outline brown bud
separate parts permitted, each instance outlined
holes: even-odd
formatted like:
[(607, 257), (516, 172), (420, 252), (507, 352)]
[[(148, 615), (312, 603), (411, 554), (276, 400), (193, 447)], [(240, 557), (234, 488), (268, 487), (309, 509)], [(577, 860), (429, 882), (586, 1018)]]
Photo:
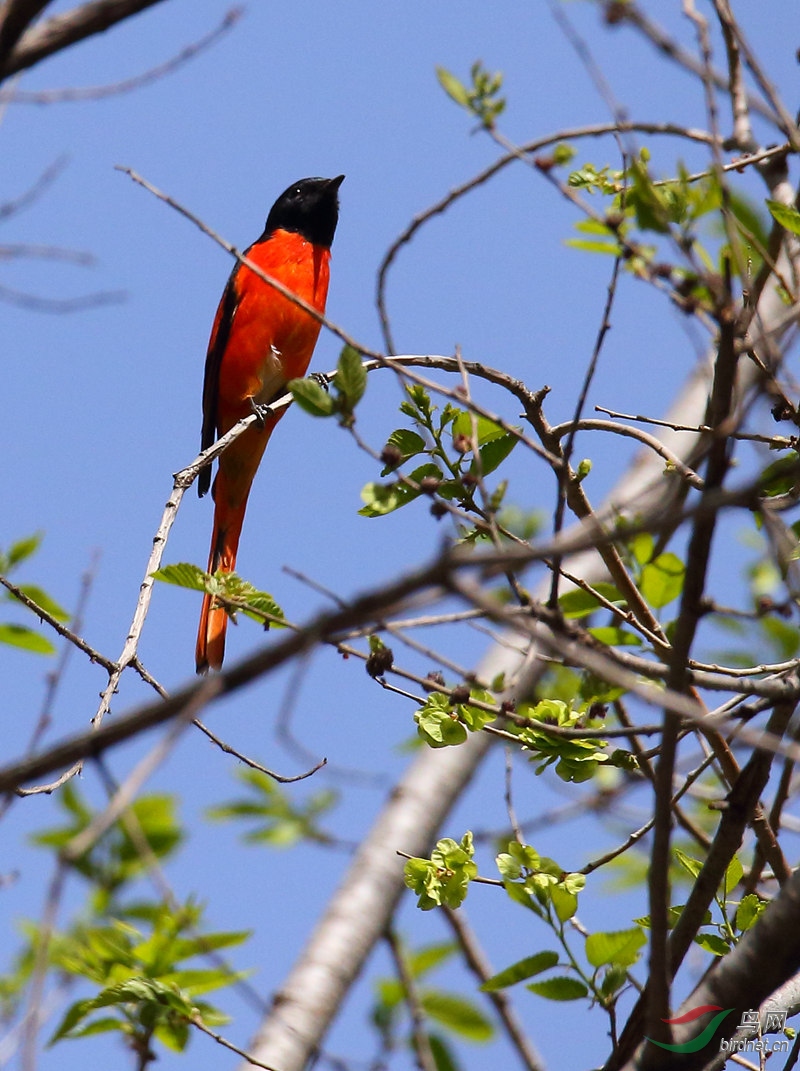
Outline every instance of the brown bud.
[(777, 422), (792, 420), (794, 416), (794, 411), (788, 400), (780, 399), (775, 402), (770, 411), (773, 419)]
[(387, 443), (381, 452), (380, 459), (386, 466), (393, 469), (398, 467), (404, 458), (401, 451), (395, 444)]
[[(444, 686), (445, 680), (443, 673), (437, 669), (429, 672), (426, 676), (426, 680), (430, 681), (432, 685)], [(429, 688), (426, 690), (432, 691), (437, 689), (433, 688)]]
[(454, 705), (460, 704), (468, 701), (470, 697), (470, 690), (468, 686), (464, 684), (462, 684), (453, 689), (450, 694), (450, 702)]
[(371, 677), (376, 678), (380, 677), (392, 667), (393, 663), (393, 653), (391, 649), (385, 646), (381, 646), (371, 652), (366, 661), (365, 666), (367, 672)]
[(626, 3), (621, 0), (613, 0), (606, 4), (603, 13), (604, 20), (608, 26), (614, 26), (622, 22), (626, 16)]
[(658, 278), (670, 279), (672, 275), (672, 266), (667, 263), (654, 263), (651, 267), (651, 273), (653, 277)]

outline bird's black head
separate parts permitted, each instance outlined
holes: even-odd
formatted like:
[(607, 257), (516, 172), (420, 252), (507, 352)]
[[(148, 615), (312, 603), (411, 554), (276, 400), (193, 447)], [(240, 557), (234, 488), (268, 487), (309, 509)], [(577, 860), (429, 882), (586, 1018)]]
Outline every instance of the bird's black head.
[(270, 210), (266, 223), (265, 234), (280, 229), (297, 233), (313, 244), (327, 248), (331, 247), (338, 220), (338, 189), (345, 176), (340, 175), (332, 179), (316, 178), (305, 178), (294, 183), (283, 192)]

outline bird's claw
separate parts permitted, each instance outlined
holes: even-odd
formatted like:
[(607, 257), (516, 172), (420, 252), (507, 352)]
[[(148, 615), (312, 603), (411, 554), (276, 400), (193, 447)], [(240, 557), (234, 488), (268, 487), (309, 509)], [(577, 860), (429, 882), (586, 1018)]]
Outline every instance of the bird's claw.
[(329, 391), (329, 385), (330, 381), (328, 375), (322, 372), (314, 372), (309, 375), (310, 379), (316, 382), (327, 392)]
[(262, 430), (265, 426), (267, 420), (274, 416), (274, 411), (269, 404), (263, 404), (257, 403), (251, 396), (250, 401), (251, 410), (256, 415), (256, 425)]

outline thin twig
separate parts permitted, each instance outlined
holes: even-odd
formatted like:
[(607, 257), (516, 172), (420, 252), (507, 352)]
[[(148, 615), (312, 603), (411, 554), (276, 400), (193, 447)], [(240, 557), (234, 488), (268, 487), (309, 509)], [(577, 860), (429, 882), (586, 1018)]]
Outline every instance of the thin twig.
[[(524, 1067), (531, 1071), (543, 1071), (544, 1065), (541, 1057), (526, 1034), (507, 992), (503, 990), (491, 990), (486, 993), (486, 997), (494, 1007), (510, 1043)], [(463, 954), (466, 964), (481, 984), (485, 983), (494, 973), (474, 933), (466, 920), (463, 910), (455, 911), (445, 905), (442, 909), (444, 917), (451, 928)]]
[(310, 777), (327, 764), (327, 759), (323, 758), (307, 771), (297, 775), (288, 776), (279, 774), (251, 759), (217, 737), (210, 729), (197, 719), (193, 719), (193, 724), (205, 734), (221, 751), (234, 757), (249, 767), (268, 776), (277, 782), (283, 784), (294, 783)]
[(70, 87), (32, 91), (13, 88), (0, 90), (0, 103), (48, 105), (58, 103), (105, 99), (111, 96), (120, 95), (142, 88), (171, 74), (215, 43), (237, 23), (244, 11), (244, 7), (233, 7), (226, 13), (218, 26), (202, 37), (186, 46), (170, 59), (137, 75), (110, 84), (84, 87)]
[(432, 1051), (429, 1038), (425, 1028), (425, 1015), (421, 1005), (416, 983), (399, 940), (393, 928), (386, 929), (385, 938), (392, 957), (411, 1021), (411, 1038), (417, 1066), (420, 1071), (436, 1071), (437, 1064)]

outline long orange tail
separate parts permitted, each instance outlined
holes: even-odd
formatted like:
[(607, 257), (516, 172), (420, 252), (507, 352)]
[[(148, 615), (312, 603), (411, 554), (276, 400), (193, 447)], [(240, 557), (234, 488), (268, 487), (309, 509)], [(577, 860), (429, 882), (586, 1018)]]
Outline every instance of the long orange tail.
[[(231, 507), (225, 500), (224, 495), (220, 494), (215, 505), (214, 520), (208, 567), (208, 572), (213, 573), (219, 570), (230, 574), (235, 568), (239, 541), (247, 503), (247, 497), (239, 506)], [(228, 615), (223, 607), (216, 604), (213, 596), (206, 594), (203, 600), (196, 646), (196, 669), (199, 674), (206, 673), (209, 668), (219, 670), (223, 663)]]

